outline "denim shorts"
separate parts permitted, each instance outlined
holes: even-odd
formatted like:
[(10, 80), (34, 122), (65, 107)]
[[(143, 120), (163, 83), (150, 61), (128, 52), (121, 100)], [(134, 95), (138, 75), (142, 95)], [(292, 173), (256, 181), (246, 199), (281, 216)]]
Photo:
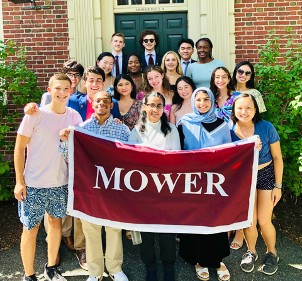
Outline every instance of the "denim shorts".
[(20, 220), (27, 230), (30, 230), (37, 226), (42, 220), (45, 213), (46, 212), (55, 218), (61, 218), (66, 216), (67, 207), (68, 189), (68, 185), (64, 185), (60, 187), (44, 188), (40, 188), (26, 187), (27, 191), (26, 199), (22, 202), (18, 201), (18, 211)]

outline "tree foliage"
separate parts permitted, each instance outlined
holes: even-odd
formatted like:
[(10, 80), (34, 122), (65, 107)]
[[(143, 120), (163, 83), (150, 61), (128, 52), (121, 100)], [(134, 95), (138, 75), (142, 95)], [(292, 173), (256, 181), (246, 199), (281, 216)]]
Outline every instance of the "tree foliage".
[[(23, 106), (30, 101), (39, 101), (42, 94), (42, 90), (38, 88), (37, 76), (32, 71), (28, 70), (26, 52), (26, 48), (17, 46), (13, 41), (8, 41), (5, 43), (0, 40), (0, 149), (9, 152), (13, 151), (14, 141), (9, 141), (4, 137), (9, 133), (15, 133), (19, 124), (17, 122), (23, 113), (8, 109), (12, 105)], [(7, 200), (13, 196), (13, 184), (10, 180), (11, 173), (10, 168), (9, 161), (5, 161), (3, 153), (0, 150), (0, 201)]]
[[(281, 37), (277, 37), (274, 29), (268, 32), (268, 40), (265, 46), (259, 46), (258, 53), (260, 57), (260, 63), (255, 66), (258, 78), (258, 90), (264, 95), (267, 112), (263, 113), (263, 119), (271, 122), (276, 128), (281, 139), (281, 146), (284, 163), (284, 168), (283, 185), (297, 196), (302, 193), (302, 55), (302, 45), (295, 42), (297, 35), (293, 33), (289, 26), (286, 30), (286, 34)], [(280, 49), (286, 50), (285, 55), (280, 55)], [(285, 38), (286, 43), (281, 45), (280, 41), (284, 41)]]

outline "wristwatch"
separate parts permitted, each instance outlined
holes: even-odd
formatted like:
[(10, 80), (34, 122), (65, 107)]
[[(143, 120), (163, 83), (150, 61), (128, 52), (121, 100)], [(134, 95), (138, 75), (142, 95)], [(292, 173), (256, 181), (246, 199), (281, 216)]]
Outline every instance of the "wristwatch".
[(275, 182), (274, 186), (275, 188), (282, 189), (282, 183), (280, 184), (276, 184)]

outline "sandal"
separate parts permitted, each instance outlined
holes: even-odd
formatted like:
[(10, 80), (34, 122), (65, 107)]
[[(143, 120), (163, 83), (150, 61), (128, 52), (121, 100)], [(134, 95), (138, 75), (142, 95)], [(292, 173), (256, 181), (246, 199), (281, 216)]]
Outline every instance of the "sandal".
[(240, 249), (243, 245), (243, 240), (241, 243), (237, 241), (233, 240), (230, 246), (231, 249), (236, 250)]
[[(201, 280), (206, 281), (210, 279), (208, 268), (206, 267), (202, 268), (196, 267), (195, 266), (196, 272), (197, 277)], [(207, 276), (200, 275), (203, 273), (207, 273)]]
[[(227, 268), (224, 270), (217, 270), (217, 277), (219, 281), (229, 281), (231, 280), (230, 275), (230, 274)], [(226, 267), (224, 263), (222, 261), (220, 264), (221, 266), (225, 266)], [(223, 279), (224, 276), (228, 276), (227, 279)]]

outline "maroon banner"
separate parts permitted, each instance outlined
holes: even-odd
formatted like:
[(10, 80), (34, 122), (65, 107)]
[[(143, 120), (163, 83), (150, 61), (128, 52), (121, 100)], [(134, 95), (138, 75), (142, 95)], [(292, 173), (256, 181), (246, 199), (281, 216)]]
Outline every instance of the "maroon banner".
[(188, 233), (212, 233), (245, 227), (251, 225), (257, 166), (254, 161), (258, 156), (254, 149), (254, 142), (231, 144), (205, 149), (190, 151), (164, 151), (143, 146), (117, 142), (86, 134), (82, 131), (74, 131), (74, 142), (70, 141), (69, 153), (70, 165), (69, 197), (68, 208), (69, 214), (79, 217), (97, 224), (142, 231)]

